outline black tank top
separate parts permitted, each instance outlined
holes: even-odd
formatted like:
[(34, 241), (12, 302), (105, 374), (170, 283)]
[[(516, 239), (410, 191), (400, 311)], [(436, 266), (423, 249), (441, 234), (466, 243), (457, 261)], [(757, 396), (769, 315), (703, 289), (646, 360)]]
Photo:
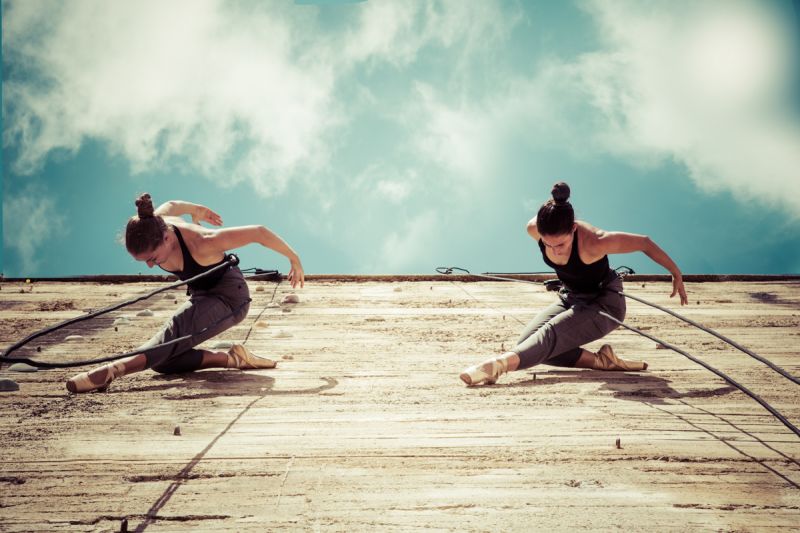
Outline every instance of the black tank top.
[[(192, 256), (185, 243), (179, 230), (176, 226), (172, 226), (179, 243), (182, 252), (183, 260), (183, 270), (179, 271), (175, 271), (165, 270), (174, 274), (181, 280), (186, 280), (212, 269), (218, 266), (228, 260), (227, 253), (221, 262), (206, 266), (202, 266), (197, 263)], [(215, 286), (228, 270), (227, 268), (223, 268), (218, 271), (208, 276), (189, 284), (188, 287), (193, 290), (209, 290)]]
[(554, 264), (547, 256), (546, 247), (540, 238), (538, 242), (545, 263), (556, 271), (557, 276), (570, 291), (578, 293), (587, 293), (598, 292), (610, 271), (608, 257), (606, 256), (595, 262), (587, 265), (581, 261), (578, 248), (578, 235), (574, 234), (571, 253), (567, 264), (563, 265)]

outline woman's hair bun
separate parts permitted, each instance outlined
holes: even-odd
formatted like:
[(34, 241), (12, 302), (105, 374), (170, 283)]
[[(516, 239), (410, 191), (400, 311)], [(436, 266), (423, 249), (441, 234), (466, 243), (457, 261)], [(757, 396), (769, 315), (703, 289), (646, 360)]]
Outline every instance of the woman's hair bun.
[(140, 219), (154, 216), (154, 210), (151, 197), (148, 193), (144, 193), (138, 197), (135, 203), (137, 207), (138, 211), (138, 216)]
[(559, 205), (563, 204), (567, 202), (570, 196), (570, 188), (566, 183), (562, 182), (557, 182), (553, 187), (551, 193), (553, 199), (555, 203)]

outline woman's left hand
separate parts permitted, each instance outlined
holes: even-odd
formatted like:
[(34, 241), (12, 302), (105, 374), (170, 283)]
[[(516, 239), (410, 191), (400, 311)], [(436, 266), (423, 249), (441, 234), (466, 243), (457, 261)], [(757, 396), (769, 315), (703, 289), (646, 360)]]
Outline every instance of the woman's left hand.
[(297, 260), (291, 261), (291, 267), (289, 272), (287, 278), (293, 288), (295, 288), (299, 284), (301, 288), (304, 286), (304, 273), (303, 268), (298, 258)]
[(221, 216), (209, 208), (204, 206), (198, 205), (191, 216), (193, 223), (198, 224), (201, 222), (206, 222), (214, 226), (222, 226), (222, 221)]
[(670, 297), (674, 297), (677, 293), (680, 297), (681, 305), (688, 305), (688, 300), (682, 279), (682, 276), (678, 275), (673, 275), (672, 280), (673, 288), (672, 293)]

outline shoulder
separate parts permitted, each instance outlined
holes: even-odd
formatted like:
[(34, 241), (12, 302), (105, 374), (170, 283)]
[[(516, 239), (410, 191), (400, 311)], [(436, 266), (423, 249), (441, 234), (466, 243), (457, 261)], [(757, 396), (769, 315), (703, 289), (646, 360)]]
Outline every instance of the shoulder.
[(167, 216), (163, 217), (166, 223), (177, 227), (183, 235), (194, 236), (198, 236), (202, 237), (214, 231), (213, 230), (187, 221), (179, 217)]
[[(208, 244), (209, 239), (215, 234), (215, 230), (210, 229), (199, 225), (187, 222), (181, 218), (171, 217), (165, 217), (165, 221), (175, 227), (179, 230), (183, 239), (189, 247), (195, 250), (202, 247), (205, 248)], [(167, 221), (166, 218), (172, 219)]]
[(607, 232), (590, 224), (586, 221), (576, 220), (577, 231), (577, 235), (581, 252), (591, 256), (598, 255), (604, 255), (602, 248), (603, 239), (607, 236)]
[(534, 240), (539, 241), (541, 237), (538, 231), (537, 226), (537, 221), (536, 217), (535, 217), (528, 221), (527, 226), (527, 232)]
[(600, 240), (606, 233), (605, 231), (592, 225), (586, 221), (576, 220), (577, 231), (579, 239), (583, 242), (590, 243), (594, 243)]

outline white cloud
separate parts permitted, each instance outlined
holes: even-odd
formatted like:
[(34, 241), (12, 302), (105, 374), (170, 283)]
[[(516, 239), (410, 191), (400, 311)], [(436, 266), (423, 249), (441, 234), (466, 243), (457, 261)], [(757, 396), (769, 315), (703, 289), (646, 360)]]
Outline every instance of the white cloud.
[(4, 243), (7, 251), (15, 251), (16, 259), (16, 271), (22, 276), (35, 275), (41, 263), (36, 255), (37, 249), (51, 238), (65, 234), (65, 218), (60, 212), (54, 199), (46, 194), (42, 188), (37, 186), (30, 186), (22, 192), (14, 195), (6, 195), (4, 199), (3, 212)]
[(377, 192), (391, 202), (397, 204), (402, 203), (408, 196), (411, 190), (411, 186), (408, 182), (398, 181), (392, 181), (382, 180), (377, 182)]
[(281, 4), (233, 8), (227, 3), (210, 1), (132, 2), (74, 1), (64, 3), (10, 2), (4, 14), (4, 52), (10, 61), (34, 75), (32, 79), (13, 77), (4, 87), (6, 108), (10, 113), (5, 132), (5, 144), (18, 142), (21, 150), (14, 169), (28, 174), (38, 169), (48, 154), (55, 150), (76, 151), (88, 138), (106, 142), (111, 151), (126, 157), (135, 172), (174, 163), (230, 183), (249, 179), (265, 195), (282, 189), (294, 172), (323, 165), (329, 156), (323, 136), (342, 118), (330, 98), (334, 77), (330, 66), (311, 49), (303, 49), (305, 28), (290, 21)]
[(370, 270), (374, 272), (406, 272), (420, 263), (420, 257), (431, 256), (442, 236), (437, 229), (441, 227), (438, 214), (430, 209), (408, 218), (397, 224), (397, 229), (386, 234), (383, 244)]
[(6, 119), (4, 144), (19, 146), (19, 156), (13, 163), (16, 173), (35, 173), (52, 152), (74, 153), (89, 139), (98, 140), (129, 162), (134, 173), (171, 166), (187, 172), (197, 172), (221, 183), (249, 182), (263, 196), (282, 191), (290, 180), (311, 175), (327, 167), (350, 115), (348, 107), (359, 103), (335, 96), (336, 85), (359, 65), (391, 64), (399, 68), (414, 62), (427, 46), (454, 47), (463, 57), (502, 37), (510, 22), (499, 7), (490, 3), (470, 7), (457, 0), (433, 0), (426, 2), (370, 2), (352, 6), (357, 16), (340, 27), (326, 28), (315, 7), (273, 2), (224, 2), (220, 0), (190, 0), (123, 2), (74, 0), (63, 3), (5, 1), (3, 41), (5, 60), (26, 76), (12, 75), (4, 85)]
[(445, 95), (440, 95), (429, 85), (418, 82), (416, 89), (419, 99), (413, 112), (409, 114), (407, 120), (420, 124), (414, 140), (416, 150), (421, 155), (435, 162), (459, 177), (476, 181), (486, 177), (486, 171), (491, 165), (494, 151), (493, 134), (495, 119), (478, 107), (464, 104), (451, 104), (440, 99)]
[(592, 2), (589, 11), (597, 21), (606, 46), (603, 51), (584, 55), (575, 64), (563, 65), (562, 75), (574, 93), (584, 92), (602, 119), (593, 136), (597, 146), (639, 162), (652, 162), (670, 158), (684, 164), (700, 188), (731, 191), (743, 201), (758, 200), (780, 205), (800, 217), (800, 124), (790, 118), (787, 77), (791, 67), (790, 43), (783, 25), (760, 4), (748, 2), (688, 2), (684, 3)]
[[(342, 36), (340, 44), (341, 55), (347, 63), (382, 62), (400, 67), (412, 63), (423, 48), (434, 45), (456, 50), (459, 61), (472, 58), (481, 53), (490, 53), (494, 45), (504, 40), (510, 31), (521, 19), (521, 11), (514, 6), (503, 6), (494, 2), (465, 2), (461, 0), (432, 0), (427, 2), (371, 1), (363, 5), (357, 26)], [(465, 65), (450, 65), (451, 69)]]

